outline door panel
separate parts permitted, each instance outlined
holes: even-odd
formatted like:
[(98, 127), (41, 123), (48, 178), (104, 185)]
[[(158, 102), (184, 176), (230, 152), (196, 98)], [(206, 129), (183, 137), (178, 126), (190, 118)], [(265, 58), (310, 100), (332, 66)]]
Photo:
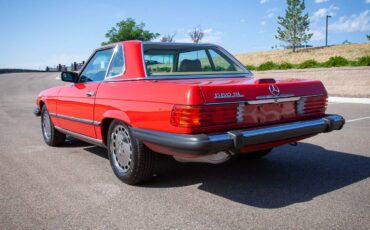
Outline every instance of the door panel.
[(96, 137), (95, 133), (93, 116), (95, 96), (97, 90), (100, 82), (90, 82), (88, 83), (78, 83), (63, 87), (60, 92), (59, 95), (57, 107), (57, 115), (59, 122), (60, 127), (71, 131), (95, 138)]
[(113, 52), (118, 49), (113, 49), (113, 47), (108, 47), (97, 51), (93, 54), (79, 76), (78, 82), (64, 87), (60, 91), (57, 104), (57, 115), (59, 122), (59, 126), (64, 129), (87, 136), (94, 138), (96, 138), (94, 119), (94, 110), (95, 96), (101, 81), (103, 81), (106, 75), (107, 70), (110, 64)]

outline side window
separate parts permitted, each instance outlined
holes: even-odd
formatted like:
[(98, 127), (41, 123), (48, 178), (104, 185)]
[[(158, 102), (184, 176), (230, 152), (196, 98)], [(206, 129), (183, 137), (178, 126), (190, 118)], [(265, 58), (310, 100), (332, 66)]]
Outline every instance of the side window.
[(180, 53), (179, 55), (178, 70), (180, 72), (203, 72), (212, 71), (212, 69), (208, 58), (206, 53), (204, 49), (203, 50), (193, 51)]
[(144, 55), (145, 62), (147, 69), (147, 70), (150, 74), (157, 75), (164, 73), (172, 72), (172, 70), (174, 59), (174, 55), (172, 54), (168, 54), (152, 55), (148, 54), (150, 55)]
[(110, 77), (119, 75), (123, 73), (124, 69), (124, 61), (123, 48), (122, 46), (118, 46), (114, 49), (117, 49), (116, 53), (115, 51), (115, 56), (113, 57), (107, 77)]
[(113, 52), (113, 48), (102, 50), (96, 52), (87, 65), (81, 74), (80, 77), (79, 81), (80, 83), (85, 82), (100, 81), (104, 80), (105, 75)]
[(234, 65), (226, 60), (226, 59), (219, 54), (215, 51), (213, 49), (209, 49), (209, 52), (214, 64), (215, 68), (214, 72), (215, 71), (234, 71), (236, 70)]

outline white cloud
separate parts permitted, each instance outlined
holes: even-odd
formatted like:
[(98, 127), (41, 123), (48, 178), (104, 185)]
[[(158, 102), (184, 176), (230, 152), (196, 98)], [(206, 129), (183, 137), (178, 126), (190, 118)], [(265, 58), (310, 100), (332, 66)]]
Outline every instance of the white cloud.
[[(329, 24), (329, 33), (332, 32), (346, 33), (347, 32), (368, 31), (370, 31), (370, 10), (369, 10), (364, 11), (364, 12), (350, 16), (344, 16), (339, 18), (339, 20)], [(322, 27), (314, 28), (309, 32), (314, 34), (312, 38), (310, 39), (313, 41), (319, 41), (325, 39), (325, 28), (323, 25)]]
[(313, 30), (309, 32), (314, 34), (313, 35), (311, 39), (313, 41), (319, 41), (325, 39), (325, 35), (324, 32), (323, 32), (319, 30)]
[(263, 26), (266, 25), (267, 22), (264, 20), (262, 21), (261, 22), (260, 24)]
[(339, 32), (348, 32), (365, 31), (369, 31), (370, 29), (370, 10), (367, 10), (363, 12), (357, 15), (358, 14), (353, 14), (353, 15), (349, 17), (345, 16), (342, 17), (337, 21), (329, 25), (330, 29)]
[[(319, 3), (328, 2), (330, 0), (315, 0), (315, 3)], [(369, 1), (370, 1), (370, 0), (367, 0)]]
[(370, 4), (370, 0), (367, 0), (364, 2)]
[(202, 41), (205, 42), (218, 42), (220, 41), (222, 36), (222, 32), (218, 31), (215, 31), (211, 28), (207, 28), (209, 29), (204, 29), (204, 37)]
[(266, 16), (263, 18), (270, 18), (274, 17), (275, 13), (277, 10), (277, 8), (273, 8), (266, 11)]
[[(221, 41), (222, 35), (223, 33), (219, 31), (215, 31), (213, 28), (206, 28), (208, 29), (203, 29), (204, 36), (201, 42), (206, 43), (218, 43)], [(189, 28), (183, 37), (176, 38), (175, 36), (175, 41), (178, 42), (190, 43), (193, 42), (189, 36), (190, 35), (188, 35), (191, 30)]]
[(334, 16), (339, 9), (340, 8), (334, 5), (329, 6), (331, 7), (325, 8), (321, 8), (313, 13), (313, 14), (310, 19), (314, 22), (316, 22), (320, 20), (321, 19), (326, 17), (326, 15)]
[(264, 4), (268, 2), (270, 0), (260, 0), (260, 4)]
[(192, 43), (192, 41), (190, 37), (181, 37), (179, 38), (174, 38), (175, 42), (184, 43)]

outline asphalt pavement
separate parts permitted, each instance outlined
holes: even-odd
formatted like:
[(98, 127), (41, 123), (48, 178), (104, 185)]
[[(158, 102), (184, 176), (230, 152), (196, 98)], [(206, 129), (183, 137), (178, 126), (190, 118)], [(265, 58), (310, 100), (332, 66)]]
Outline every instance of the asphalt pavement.
[(272, 153), (262, 160), (250, 161), (235, 159), (221, 165), (195, 164), (184, 164), (178, 163), (169, 158), (161, 159), (162, 171), (152, 182), (139, 186), (130, 186), (122, 183), (114, 175), (110, 167), (105, 150), (71, 139), (64, 146), (55, 148), (46, 146), (41, 138), (40, 119), (32, 114), (35, 98), (40, 90), (62, 83), (56, 79), (57, 74), (53, 73), (0, 74), (0, 229), (216, 229), (370, 229), (370, 105), (342, 103), (329, 103), (328, 113), (342, 114), (348, 121), (344, 128), (340, 131), (319, 135), (301, 142), (296, 147), (287, 145), (274, 149)]

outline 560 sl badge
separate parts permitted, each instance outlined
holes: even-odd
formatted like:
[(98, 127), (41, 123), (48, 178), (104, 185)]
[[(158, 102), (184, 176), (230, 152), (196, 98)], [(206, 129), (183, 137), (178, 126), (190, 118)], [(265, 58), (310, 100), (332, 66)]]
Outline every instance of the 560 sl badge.
[(214, 98), (217, 99), (232, 98), (241, 98), (245, 96), (239, 92), (227, 92), (225, 93), (215, 93)]

